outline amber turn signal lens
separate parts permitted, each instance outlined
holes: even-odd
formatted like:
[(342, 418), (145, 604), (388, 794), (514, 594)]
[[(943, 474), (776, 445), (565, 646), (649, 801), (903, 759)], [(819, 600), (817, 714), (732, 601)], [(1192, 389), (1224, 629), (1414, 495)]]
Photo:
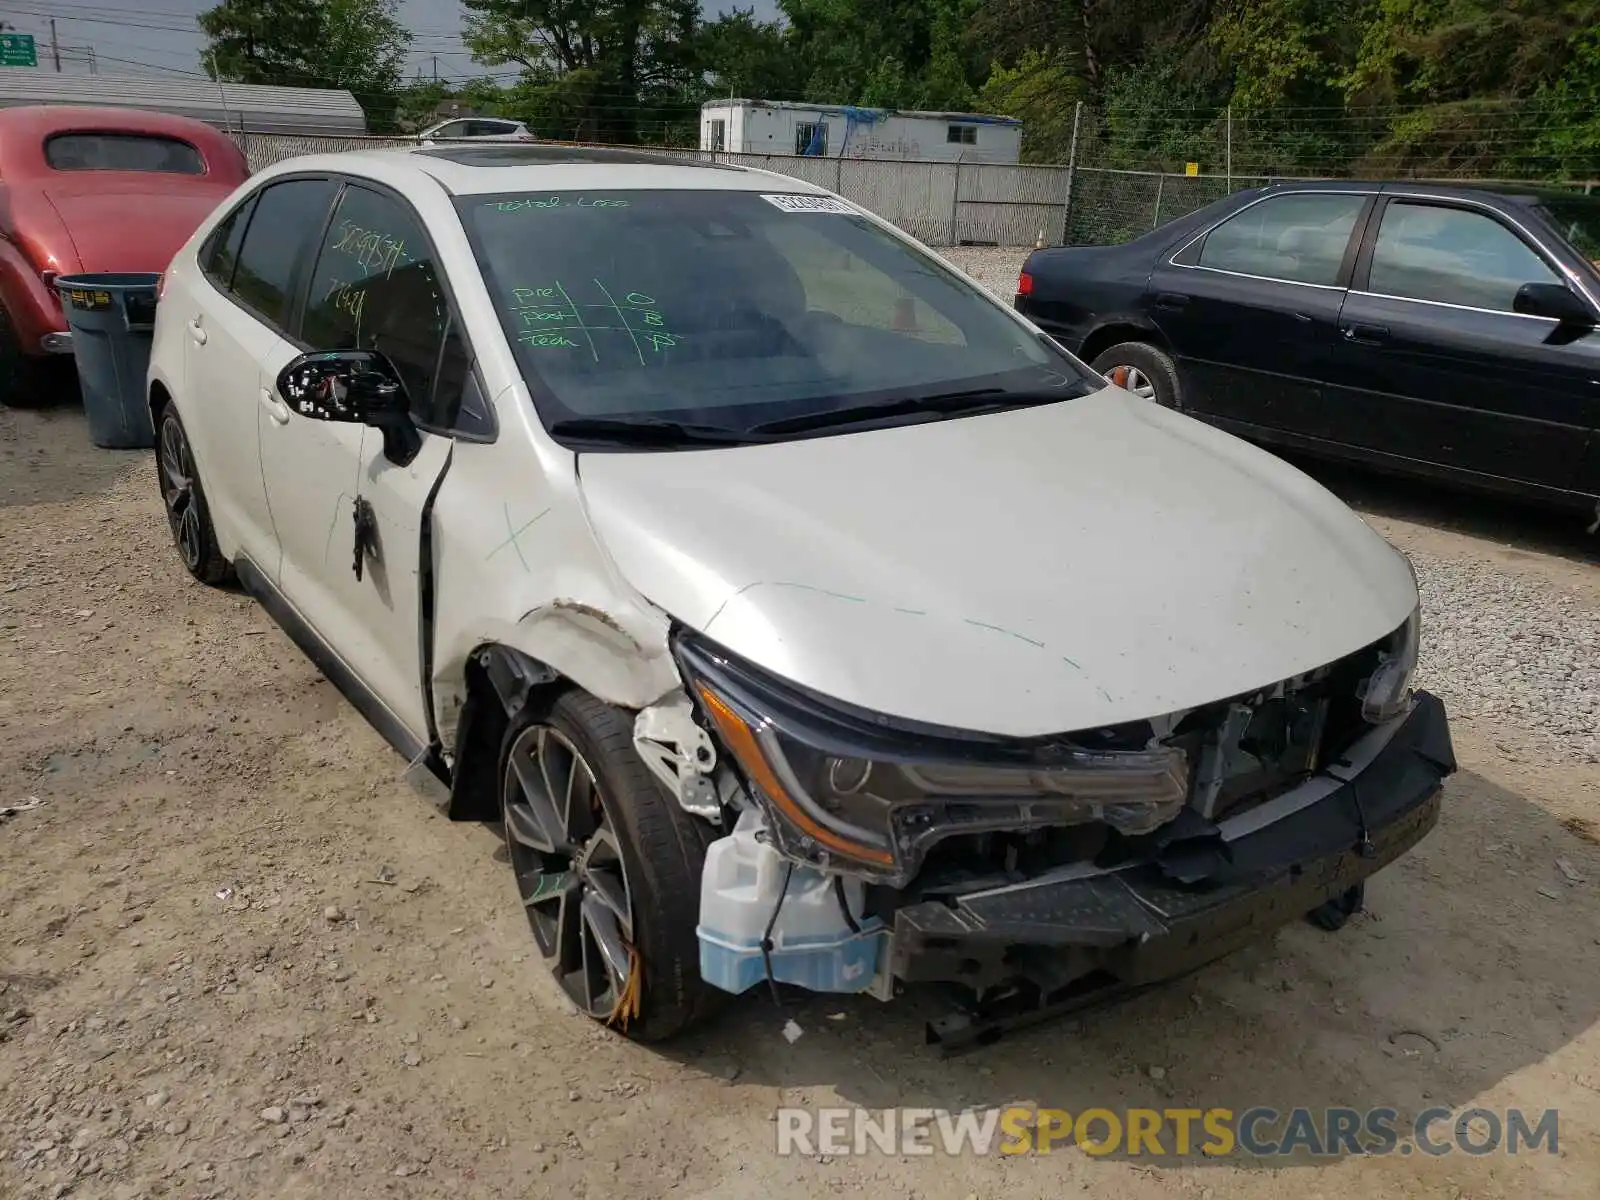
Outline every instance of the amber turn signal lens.
[(893, 866), (894, 856), (885, 850), (849, 840), (818, 822), (785, 788), (749, 725), (732, 707), (704, 683), (697, 683), (696, 688), (728, 749), (735, 755), (750, 777), (794, 826), (819, 844), (843, 856), (889, 867)]

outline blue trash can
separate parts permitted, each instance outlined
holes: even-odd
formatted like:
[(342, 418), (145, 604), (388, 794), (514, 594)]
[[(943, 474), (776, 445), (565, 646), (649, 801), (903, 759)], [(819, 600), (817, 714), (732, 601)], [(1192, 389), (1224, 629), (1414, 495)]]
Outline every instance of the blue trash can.
[(72, 336), (74, 354), (92, 442), (102, 448), (153, 448), (155, 438), (145, 393), (159, 273), (99, 273), (59, 277), (55, 282)]

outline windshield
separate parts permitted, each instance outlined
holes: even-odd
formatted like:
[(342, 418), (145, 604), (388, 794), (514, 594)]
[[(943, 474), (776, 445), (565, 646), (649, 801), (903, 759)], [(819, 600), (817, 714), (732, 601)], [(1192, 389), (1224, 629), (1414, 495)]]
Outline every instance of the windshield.
[(1084, 370), (937, 261), (832, 198), (733, 191), (635, 190), (474, 196), (458, 200), (480, 266), (545, 422), (557, 431), (557, 422), (673, 422), (727, 432), (818, 418), (883, 403), (910, 417), (935, 415), (903, 411), (921, 398), (949, 400), (981, 392), (989, 405), (1063, 399), (1086, 390)]
[(1585, 259), (1600, 267), (1600, 196), (1575, 195), (1555, 197), (1546, 194), (1541, 196), (1538, 206), (1544, 218), (1570, 242)]

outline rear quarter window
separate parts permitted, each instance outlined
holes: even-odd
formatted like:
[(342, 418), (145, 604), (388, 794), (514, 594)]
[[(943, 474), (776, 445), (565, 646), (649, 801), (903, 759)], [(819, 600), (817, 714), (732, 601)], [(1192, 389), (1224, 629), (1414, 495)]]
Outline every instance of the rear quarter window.
[(100, 170), (202, 175), (206, 173), (205, 160), (194, 146), (180, 139), (156, 135), (117, 133), (75, 132), (52, 135), (45, 140), (44, 151), (47, 164), (57, 171)]

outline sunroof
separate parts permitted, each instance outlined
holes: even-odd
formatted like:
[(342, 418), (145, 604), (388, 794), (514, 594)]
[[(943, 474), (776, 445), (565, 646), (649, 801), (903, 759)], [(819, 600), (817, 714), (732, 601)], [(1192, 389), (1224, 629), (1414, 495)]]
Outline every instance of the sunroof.
[(706, 161), (692, 157), (680, 157), (669, 152), (655, 153), (624, 149), (533, 144), (491, 145), (428, 146), (415, 152), (465, 165), (487, 167), (513, 167), (546, 164), (605, 164), (666, 165), (742, 171), (742, 167)]

